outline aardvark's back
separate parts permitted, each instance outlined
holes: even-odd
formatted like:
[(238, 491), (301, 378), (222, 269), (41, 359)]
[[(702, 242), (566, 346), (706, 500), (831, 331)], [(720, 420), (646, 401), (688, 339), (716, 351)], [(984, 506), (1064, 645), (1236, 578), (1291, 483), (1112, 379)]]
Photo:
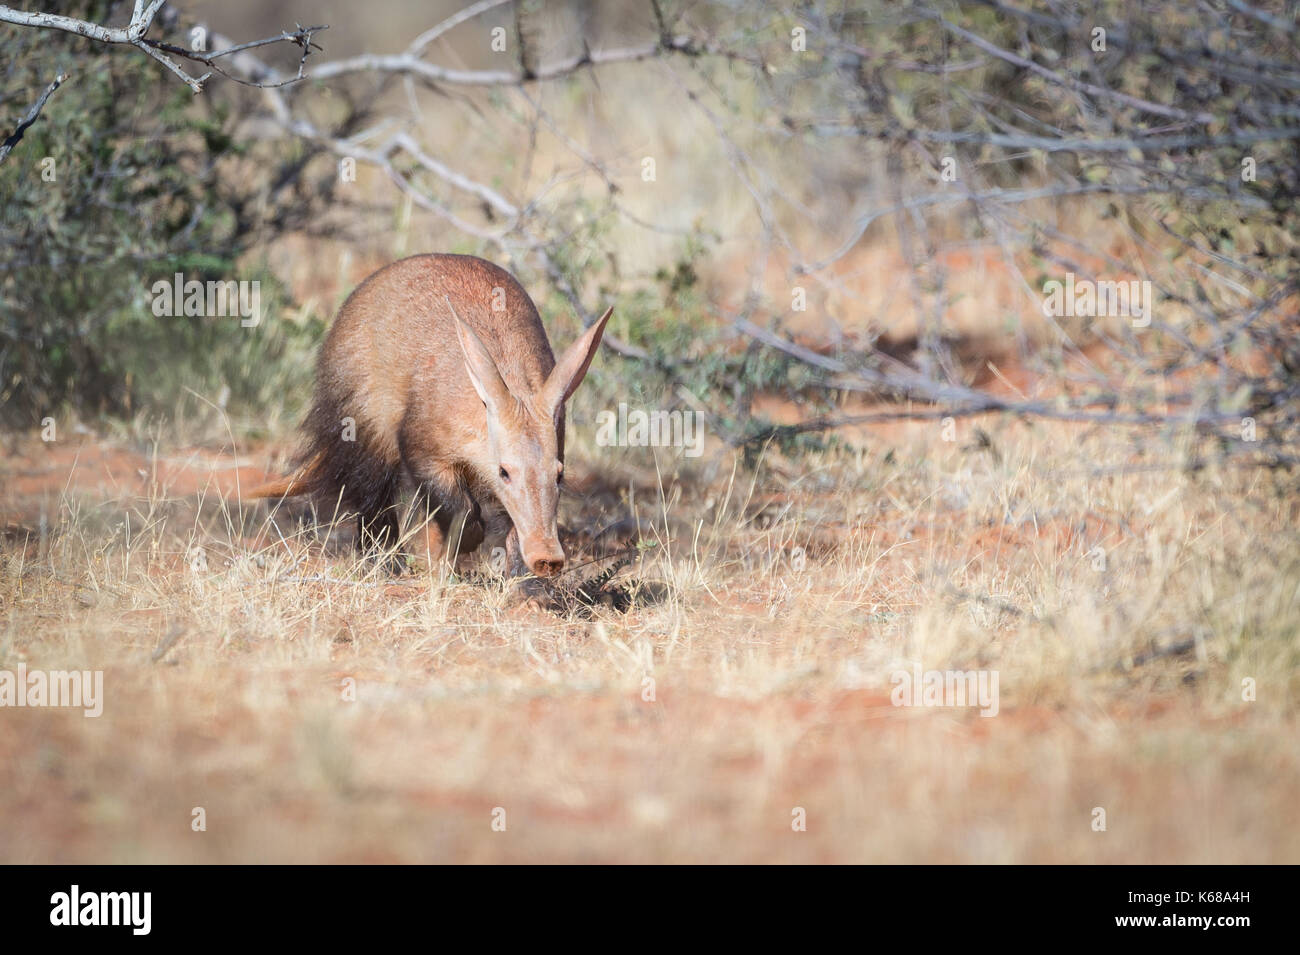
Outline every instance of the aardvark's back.
[(397, 447), (385, 447), (394, 441), (412, 401), (429, 403), (453, 441), (457, 433), (482, 434), (487, 418), (467, 376), (447, 298), (460, 318), (476, 332), (494, 358), (507, 385), (520, 394), (538, 390), (556, 363), (536, 307), (520, 284), (504, 269), (471, 255), (429, 254), (402, 259), (367, 278), (345, 302), (320, 352), (316, 395), (328, 390), (332, 399), (347, 399), (351, 410), (390, 460), (397, 458)]

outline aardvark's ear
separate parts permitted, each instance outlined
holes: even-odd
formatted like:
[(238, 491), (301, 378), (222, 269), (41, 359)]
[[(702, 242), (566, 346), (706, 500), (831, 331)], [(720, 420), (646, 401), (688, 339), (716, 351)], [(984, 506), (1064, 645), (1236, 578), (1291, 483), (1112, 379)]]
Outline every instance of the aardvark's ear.
[(613, 310), (612, 305), (589, 329), (564, 352), (542, 388), (549, 407), (556, 409), (573, 394), (584, 378), (603, 336), (603, 332)]
[(458, 341), (464, 357), (467, 373), (476, 392), (490, 412), (497, 413), (511, 395), (491, 356), (476, 333), (460, 319), (449, 297), (445, 297), (456, 329)]

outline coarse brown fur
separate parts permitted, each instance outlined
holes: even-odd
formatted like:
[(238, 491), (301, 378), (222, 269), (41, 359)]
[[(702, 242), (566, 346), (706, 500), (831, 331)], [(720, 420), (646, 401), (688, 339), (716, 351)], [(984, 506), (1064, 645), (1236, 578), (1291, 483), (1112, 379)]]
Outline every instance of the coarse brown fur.
[(345, 301), (319, 353), (314, 403), (304, 425), (306, 445), (295, 474), (252, 491), (247, 497), (275, 498), (309, 494), (319, 513), (357, 515), (359, 547), (368, 552), (396, 547), (401, 533), (396, 500), (403, 485), (413, 486), (445, 537), (457, 529), (460, 552), (474, 550), (490, 532), (507, 534), (512, 574), (529, 569), (544, 576), (557, 572), (564, 558), (555, 535), (555, 509), (564, 451), (564, 401), (583, 377), (601, 337), (609, 311), (566, 353), (559, 371), (537, 309), (518, 281), (502, 268), (474, 256), (431, 254), (402, 259), (369, 276)]

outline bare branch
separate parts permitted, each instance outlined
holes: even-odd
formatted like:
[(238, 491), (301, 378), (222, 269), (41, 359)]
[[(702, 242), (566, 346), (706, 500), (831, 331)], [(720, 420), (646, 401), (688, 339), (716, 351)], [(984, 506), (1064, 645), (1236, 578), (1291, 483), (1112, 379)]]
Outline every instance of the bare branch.
[(142, 20), (143, 13), (138, 3), (130, 25), (123, 28), (111, 28), (81, 20), (54, 14), (23, 12), (0, 4), (0, 21), (22, 26), (60, 30), (106, 43), (130, 43), (133, 38), (130, 33), (131, 27)]
[[(139, 42), (155, 50), (182, 57), (211, 66), (216, 72), (242, 85), (260, 88), (286, 86), (304, 79), (306, 62), (312, 51), (322, 49), (312, 39), (314, 34), (329, 29), (328, 24), (308, 27), (298, 26), (293, 32), (283, 31), (277, 35), (211, 51), (194, 51), (158, 40), (144, 39)], [(242, 77), (223, 68), (216, 62), (223, 57), (231, 57), (245, 51), (276, 43), (289, 43), (299, 46), (302, 51), (295, 75), (268, 81)], [(200, 84), (212, 74), (208, 73), (199, 80)]]
[(0, 164), (4, 161), (13, 148), (22, 138), (27, 129), (37, 120), (43, 107), (52, 95), (68, 78), (68, 73), (60, 73), (46, 88), (38, 99), (28, 110), (19, 121), (14, 131), (0, 145)]
[(135, 40), (132, 44), (162, 64), (190, 87), (196, 94), (202, 92), (203, 83), (211, 76), (211, 72), (206, 73), (201, 77), (192, 77), (183, 70), (172, 60), (143, 41)]
[[(1239, 422), (1241, 414), (1198, 409), (1181, 414), (1114, 411), (1115, 397), (1106, 395), (1067, 404), (1007, 399), (971, 388), (937, 383), (906, 367), (892, 374), (863, 370), (852, 371), (844, 362), (827, 358), (738, 317), (732, 324), (737, 330), (804, 363), (821, 369), (841, 373), (827, 384), (837, 389), (871, 392), (892, 391), (904, 397), (940, 405), (854, 415), (823, 415), (796, 424), (775, 426), (736, 441), (745, 444), (764, 441), (778, 436), (828, 430), (848, 425), (874, 423), (892, 420), (922, 420), (1003, 412), (1066, 421), (1129, 425), (1178, 424), (1203, 426)], [(1166, 395), (1165, 404), (1193, 406), (1194, 395)], [(1103, 411), (1088, 410), (1103, 406)]]
[(528, 74), (507, 70), (466, 70), (449, 68), (427, 62), (409, 51), (401, 54), (367, 54), (317, 65), (313, 73), (313, 79), (324, 80), (339, 76), (370, 72), (383, 74), (414, 75), (432, 82), (476, 86), (517, 85), (529, 82), (550, 80), (576, 72), (584, 67), (648, 59), (666, 53), (676, 53), (689, 56), (718, 55), (753, 63), (752, 59), (714, 44), (686, 36), (675, 36), (636, 46), (601, 50), (590, 50), (540, 67)]
[[(192, 76), (180, 67), (168, 54), (211, 65), (217, 58), (230, 55), (238, 51), (280, 42), (294, 43), (303, 49), (296, 77), (278, 80), (280, 86), (303, 78), (306, 59), (313, 48), (312, 34), (325, 30), (327, 26), (299, 27), (293, 32), (282, 31), (278, 36), (269, 37), (211, 53), (194, 51), (145, 37), (166, 0), (149, 0), (147, 7), (143, 0), (136, 0), (130, 22), (124, 28), (112, 28), (82, 20), (54, 14), (24, 12), (0, 5), (0, 21), (22, 26), (59, 30), (107, 44), (123, 44), (135, 47), (160, 63), (189, 86), (197, 95), (212, 72), (199, 77)], [(239, 80), (246, 85), (261, 85), (255, 81)], [(214, 66), (217, 71), (227, 75), (224, 70)]]
[(412, 56), (418, 56), (431, 44), (440, 37), (458, 25), (487, 11), (514, 1), (512, 0), (481, 0), (455, 14), (418, 36), (407, 49), (407, 53)]
[(1207, 112), (1192, 114), (1176, 108), (1135, 97), (1056, 73), (1034, 62), (1003, 49), (941, 17), (936, 17), (937, 21), (950, 32), (989, 54), (1019, 67), (1030, 71), (1054, 84), (1095, 96), (1109, 98), (1130, 107), (1150, 114), (1208, 124), (1214, 117)]
[[(1135, 196), (1176, 193), (1186, 195), (1190, 191), (1173, 185), (1141, 184), (1065, 183), (1038, 188), (1013, 190), (991, 189), (976, 193), (937, 193), (918, 197), (905, 202), (868, 211), (857, 218), (852, 234), (829, 256), (814, 262), (796, 264), (795, 272), (802, 274), (824, 270), (847, 254), (862, 238), (870, 226), (880, 218), (921, 208), (965, 202), (980, 203), (1018, 204), (1049, 198), (1095, 194)], [(1251, 196), (1242, 197), (1243, 205), (1263, 207), (1263, 201)], [(1220, 198), (1206, 192), (1203, 198)]]
[(1284, 20), (1258, 8), (1252, 7), (1241, 0), (1227, 0), (1229, 6), (1235, 10), (1289, 35), (1293, 35), (1296, 31), (1296, 25), (1289, 21)]
[[(855, 136), (954, 144), (987, 145), (1020, 150), (1039, 150), (1050, 153), (1065, 152), (1088, 153), (1149, 153), (1229, 146), (1241, 146), (1264, 142), (1279, 142), (1300, 138), (1300, 127), (1289, 126), (1246, 129), (1224, 134), (1167, 136), (1161, 135), (1097, 138), (1080, 136), (1071, 138), (1036, 136), (1024, 133), (1010, 134), (937, 130), (921, 128), (885, 130), (877, 134), (856, 124), (809, 120), (788, 123), (787, 127), (832, 136)], [(770, 131), (783, 133), (787, 131), (769, 127)]]

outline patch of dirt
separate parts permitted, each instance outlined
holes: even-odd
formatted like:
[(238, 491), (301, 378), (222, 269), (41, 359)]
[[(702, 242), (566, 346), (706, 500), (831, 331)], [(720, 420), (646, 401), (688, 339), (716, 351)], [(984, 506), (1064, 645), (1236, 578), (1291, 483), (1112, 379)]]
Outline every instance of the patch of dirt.
[(255, 454), (236, 456), (207, 449), (179, 449), (163, 454), (147, 454), (92, 439), (46, 442), (27, 440), (0, 465), (0, 512), (9, 522), (32, 515), (33, 507), (50, 505), (66, 492), (78, 492), (106, 500), (195, 497), (201, 494), (229, 499), (276, 476), (266, 471)]

